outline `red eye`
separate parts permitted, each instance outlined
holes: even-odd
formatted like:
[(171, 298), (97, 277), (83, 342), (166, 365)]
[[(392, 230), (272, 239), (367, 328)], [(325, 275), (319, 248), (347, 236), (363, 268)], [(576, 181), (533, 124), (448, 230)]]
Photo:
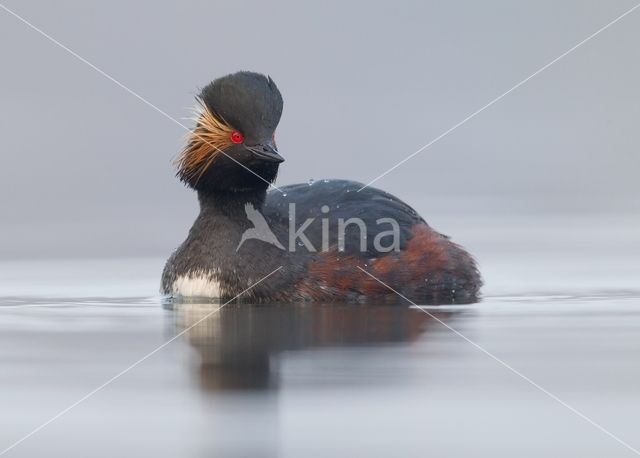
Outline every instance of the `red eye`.
[(231, 141), (236, 144), (239, 144), (244, 142), (244, 136), (238, 131), (236, 130), (232, 132), (230, 136)]

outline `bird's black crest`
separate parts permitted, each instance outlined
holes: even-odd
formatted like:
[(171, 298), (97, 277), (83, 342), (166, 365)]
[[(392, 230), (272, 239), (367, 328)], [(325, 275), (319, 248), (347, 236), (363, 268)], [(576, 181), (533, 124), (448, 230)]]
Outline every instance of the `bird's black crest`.
[(282, 113), (283, 101), (281, 94), (273, 80), (269, 77), (258, 73), (243, 71), (218, 78), (202, 89), (200, 97), (212, 112), (243, 133), (248, 144), (256, 144), (271, 138), (279, 122)]

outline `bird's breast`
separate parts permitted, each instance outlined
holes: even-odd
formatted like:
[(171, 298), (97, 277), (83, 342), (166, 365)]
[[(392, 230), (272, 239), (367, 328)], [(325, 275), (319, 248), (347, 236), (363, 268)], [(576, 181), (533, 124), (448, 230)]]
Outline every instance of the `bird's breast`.
[(219, 298), (222, 294), (220, 282), (215, 277), (214, 273), (204, 272), (193, 272), (179, 276), (173, 281), (171, 294), (175, 296), (190, 297)]

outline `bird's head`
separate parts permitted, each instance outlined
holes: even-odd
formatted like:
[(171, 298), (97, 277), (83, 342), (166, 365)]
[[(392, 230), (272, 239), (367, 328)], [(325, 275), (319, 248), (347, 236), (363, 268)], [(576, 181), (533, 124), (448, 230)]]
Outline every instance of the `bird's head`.
[(280, 92), (271, 78), (257, 73), (243, 71), (216, 79), (204, 88), (197, 99), (199, 107), (196, 125), (188, 135), (187, 144), (176, 160), (177, 176), (190, 187), (200, 191), (240, 192), (266, 188), (275, 180), (279, 165), (284, 159), (278, 154), (275, 142), (275, 131), (282, 113), (283, 101)]

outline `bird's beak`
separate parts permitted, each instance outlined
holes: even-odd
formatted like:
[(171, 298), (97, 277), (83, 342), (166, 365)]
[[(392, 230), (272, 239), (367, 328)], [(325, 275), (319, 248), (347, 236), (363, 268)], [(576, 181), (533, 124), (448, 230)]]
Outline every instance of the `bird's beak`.
[(270, 141), (252, 146), (246, 146), (246, 148), (259, 158), (266, 161), (271, 162), (279, 163), (284, 162), (285, 159), (280, 155), (278, 153), (276, 146), (273, 141)]

